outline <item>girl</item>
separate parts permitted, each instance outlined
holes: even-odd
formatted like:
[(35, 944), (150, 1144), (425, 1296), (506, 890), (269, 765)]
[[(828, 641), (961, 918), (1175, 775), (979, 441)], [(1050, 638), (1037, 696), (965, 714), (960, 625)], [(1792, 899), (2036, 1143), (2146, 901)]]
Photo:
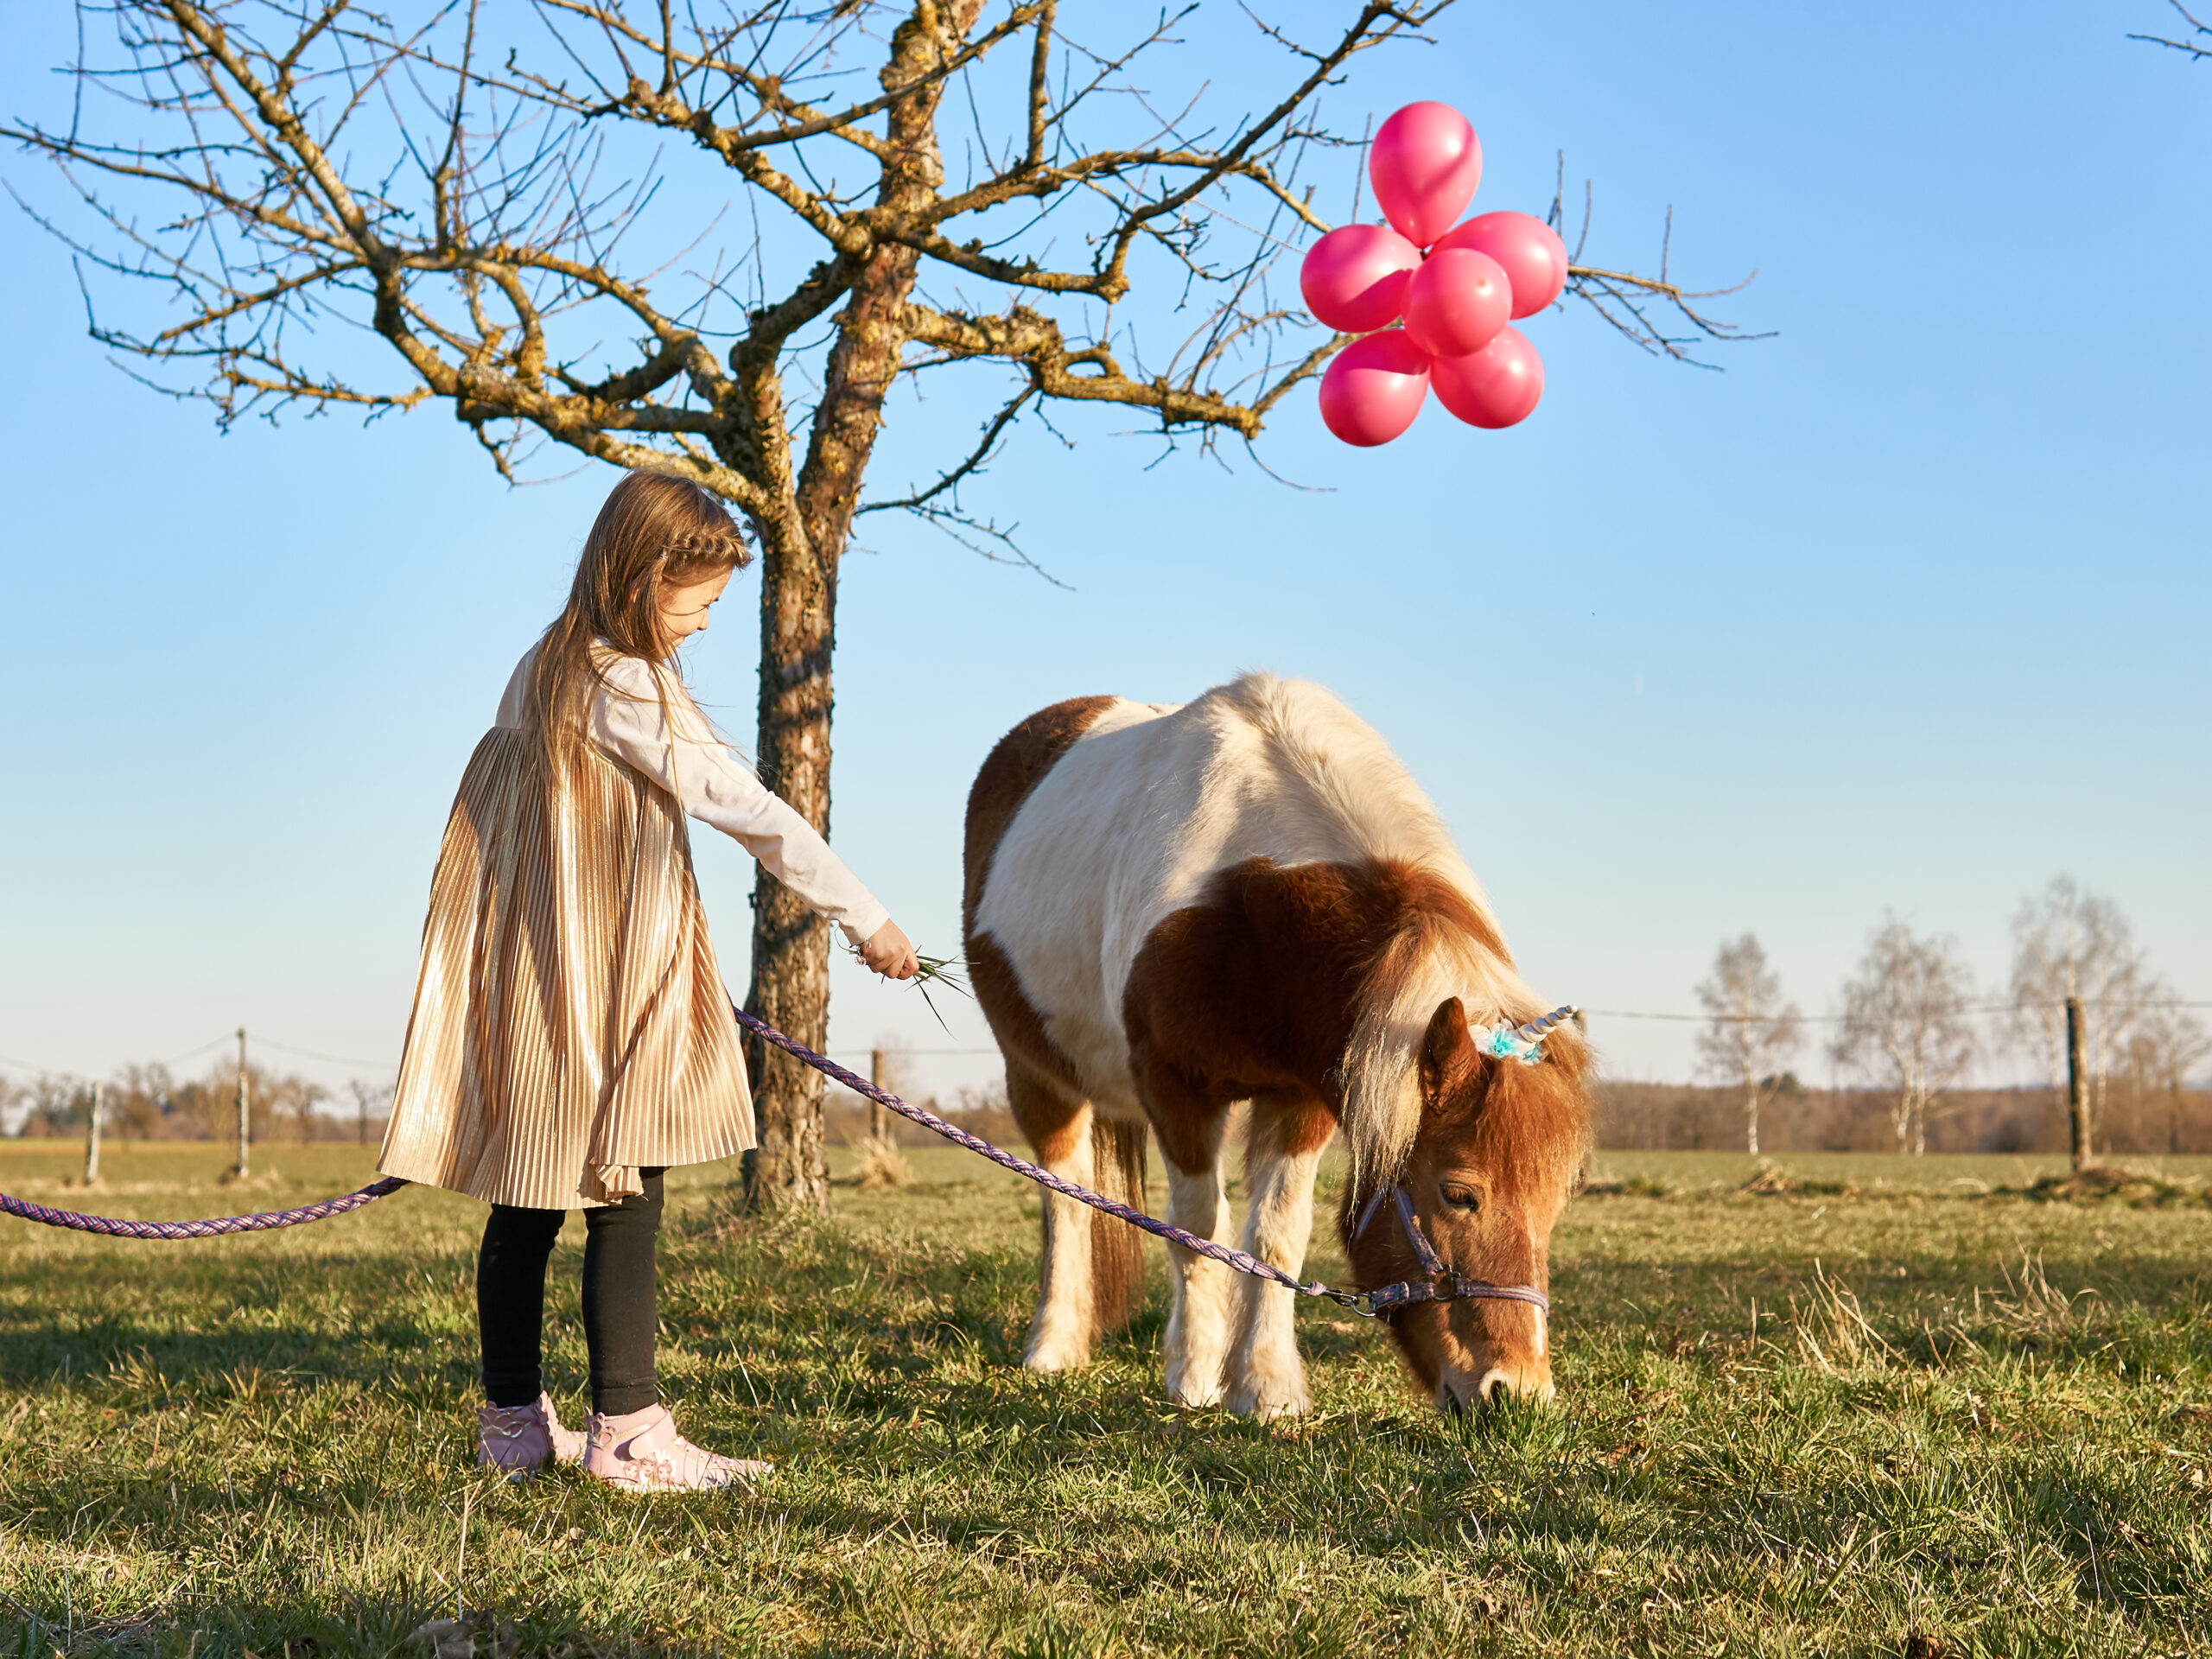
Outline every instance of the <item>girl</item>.
[[(903, 980), (919, 966), (908, 938), (801, 817), (731, 756), (685, 691), (670, 663), (750, 555), (721, 504), (691, 482), (635, 472), (615, 486), (585, 543), (567, 607), (518, 666), (461, 783), (434, 878), (416, 995), (379, 1171), (490, 1201), (477, 1284), (486, 1403), (479, 1413), (479, 1459), (520, 1478), (555, 1459), (626, 1489), (719, 1487), (768, 1470), (704, 1452), (680, 1437), (655, 1388), (656, 1248), (666, 1166), (722, 1159), (754, 1145), (753, 1116), (740, 1041), (701, 911), (685, 824), (687, 812), (727, 833), (847, 934), (872, 970)], [(541, 1338), (545, 1267), (567, 1210), (585, 1211), (582, 1300), (594, 1406), (582, 1434), (563, 1427), (542, 1385)]]

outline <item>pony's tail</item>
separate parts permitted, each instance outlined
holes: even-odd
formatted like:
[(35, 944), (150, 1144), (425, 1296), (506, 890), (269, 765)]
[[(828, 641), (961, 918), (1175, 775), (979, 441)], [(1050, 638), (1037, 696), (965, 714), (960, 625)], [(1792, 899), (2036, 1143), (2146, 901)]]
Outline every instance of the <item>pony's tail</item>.
[[(1094, 1217), (1091, 1228), (1094, 1333), (1102, 1334), (1124, 1326), (1145, 1299), (1144, 1235), (1134, 1227), (1103, 1213)], [(1101, 1195), (1134, 1209), (1144, 1209), (1147, 1128), (1113, 1122), (1094, 1110), (1090, 1129), (1094, 1180)]]

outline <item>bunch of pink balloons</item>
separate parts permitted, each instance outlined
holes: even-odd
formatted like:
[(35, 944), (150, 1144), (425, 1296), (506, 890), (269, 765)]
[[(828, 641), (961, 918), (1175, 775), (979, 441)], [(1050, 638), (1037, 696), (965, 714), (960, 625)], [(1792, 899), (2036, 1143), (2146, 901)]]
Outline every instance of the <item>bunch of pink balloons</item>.
[(1569, 265), (1563, 241), (1544, 221), (1518, 212), (1493, 212), (1454, 225), (1476, 193), (1483, 165), (1478, 138), (1466, 118), (1446, 105), (1427, 100), (1402, 108), (1386, 119), (1370, 147), (1368, 173), (1388, 225), (1354, 224), (1330, 232), (1307, 251), (1300, 274), (1302, 296), (1313, 316), (1333, 329), (1363, 335), (1336, 355), (1322, 378), (1319, 401), (1325, 424), (1342, 441), (1363, 447), (1388, 443), (1410, 427), (1431, 389), (1452, 415), (1479, 428), (1514, 426), (1535, 410), (1543, 391), (1543, 364), (1528, 339), (1509, 323), (1549, 307), (1564, 289)]

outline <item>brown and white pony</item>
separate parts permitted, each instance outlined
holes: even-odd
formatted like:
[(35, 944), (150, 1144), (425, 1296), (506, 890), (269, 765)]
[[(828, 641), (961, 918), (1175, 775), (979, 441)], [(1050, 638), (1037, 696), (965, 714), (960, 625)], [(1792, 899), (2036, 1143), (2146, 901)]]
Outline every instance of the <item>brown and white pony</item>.
[[(1250, 673), (1180, 708), (1091, 696), (1037, 712), (997, 744), (973, 785), (966, 818), (964, 934), (973, 985), (1004, 1056), (1012, 1110), (1041, 1161), (1059, 1175), (1141, 1206), (1147, 1128), (1157, 1135), (1167, 1169), (1169, 1221), (1217, 1240), (1230, 1224), (1221, 1153), (1231, 1105), (1249, 1101), (1243, 1249), (1296, 1274), (1310, 1238), (1316, 1165), (1332, 1135), (1342, 1131), (1351, 1162), (1338, 1224), (1361, 1288), (1427, 1277), (1389, 1205), (1363, 1231), (1357, 1224), (1368, 1197), (1402, 1184), (1427, 1236), (1453, 1272), (1496, 1283), (1547, 1287), (1548, 1244), (1587, 1142), (1585, 1048), (1571, 1032), (1551, 1036), (1537, 1065), (1477, 1052), (1483, 1032), (1535, 1019), (1543, 1007), (1519, 977), (1479, 888), (1428, 801), (1377, 734), (1313, 683)], [(1288, 1293), (1172, 1246), (1173, 1306), (1165, 1340), (1165, 1383), (1179, 1402), (1271, 1415), (1310, 1408)], [(1552, 1393), (1544, 1313), (1530, 1303), (1484, 1300), (1420, 1304), (1386, 1316), (1419, 1386), (1445, 1408)], [(1025, 1363), (1047, 1372), (1087, 1363), (1095, 1334), (1122, 1322), (1142, 1292), (1141, 1235), (1073, 1201), (1046, 1195), (1040, 1295)]]

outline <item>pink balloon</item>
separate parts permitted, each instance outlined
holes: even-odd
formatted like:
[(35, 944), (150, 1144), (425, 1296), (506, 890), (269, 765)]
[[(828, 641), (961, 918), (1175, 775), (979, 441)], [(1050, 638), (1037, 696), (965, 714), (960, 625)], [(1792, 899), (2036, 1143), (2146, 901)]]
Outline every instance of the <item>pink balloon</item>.
[(1344, 333), (1366, 334), (1387, 327), (1397, 319), (1406, 283), (1421, 262), (1420, 251), (1387, 226), (1354, 224), (1331, 231), (1308, 250), (1300, 269), (1300, 289), (1308, 308), (1324, 325)]
[(1504, 211), (1484, 214), (1456, 226), (1438, 240), (1431, 256), (1450, 250), (1469, 250), (1486, 254), (1502, 267), (1513, 290), (1512, 318), (1516, 320), (1535, 314), (1557, 300), (1567, 278), (1569, 259), (1562, 240), (1547, 224), (1524, 213)]
[(1323, 375), (1319, 397), (1322, 419), (1335, 436), (1355, 446), (1371, 447), (1389, 442), (1404, 432), (1418, 415), (1429, 386), (1430, 358), (1401, 330), (1393, 329), (1357, 340), (1336, 355)]
[(1482, 158), (1478, 138), (1464, 116), (1446, 105), (1427, 100), (1404, 106), (1385, 120), (1370, 144), (1368, 171), (1378, 201), (1392, 226), (1416, 245), (1426, 246), (1449, 229), (1471, 200), (1481, 179)]
[(1521, 332), (1507, 325), (1487, 347), (1471, 355), (1433, 359), (1430, 383), (1446, 410), (1461, 421), (1485, 429), (1501, 429), (1517, 424), (1533, 411), (1543, 394), (1544, 366), (1534, 346)]
[(1504, 270), (1489, 256), (1471, 250), (1456, 249), (1433, 253), (1412, 276), (1405, 292), (1403, 311), (1406, 331), (1418, 346), (1437, 357), (1460, 357), (1483, 350), (1507, 324), (1513, 296)]

